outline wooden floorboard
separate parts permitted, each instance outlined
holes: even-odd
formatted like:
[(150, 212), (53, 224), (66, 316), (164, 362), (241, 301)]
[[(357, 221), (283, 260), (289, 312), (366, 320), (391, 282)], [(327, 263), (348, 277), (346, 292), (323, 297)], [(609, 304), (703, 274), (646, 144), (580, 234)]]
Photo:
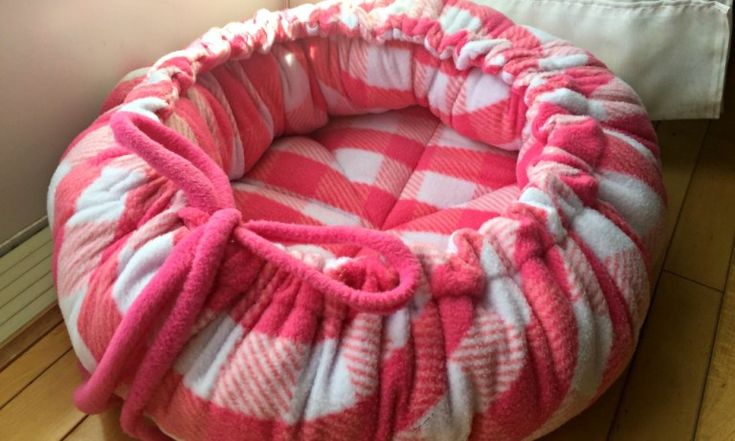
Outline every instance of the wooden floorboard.
[(724, 289), (735, 230), (735, 138), (729, 139), (709, 134), (704, 141), (700, 158), (690, 184), (687, 197), (666, 259), (665, 269), (682, 276), (719, 290)]
[(5, 369), (0, 372), (0, 408), (20, 392), (39, 375), (66, 353), (72, 347), (64, 324), (59, 324), (31, 348)]
[(726, 441), (735, 440), (735, 257), (731, 261), (728, 283), (724, 295), (712, 357), (701, 408), (695, 439), (705, 441)]
[(701, 149), (702, 143), (709, 125), (709, 121), (699, 120), (691, 121), (669, 121), (660, 123), (657, 130), (661, 152), (663, 179), (667, 194), (668, 209), (658, 257), (655, 266), (654, 274), (659, 274), (664, 261), (664, 257), (680, 215), (687, 192)]
[(60, 440), (80, 422), (85, 415), (74, 407), (71, 399), (73, 391), (80, 382), (81, 378), (74, 353), (70, 350), (53, 364), (12, 400), (0, 410), (0, 440), (7, 441), (47, 441)]
[(721, 296), (720, 292), (664, 271), (643, 330), (636, 355), (630, 369), (630, 373), (610, 436), (610, 441), (647, 440), (690, 440), (693, 434), (715, 334), (715, 324), (719, 311)]
[(124, 433), (120, 427), (119, 422), (120, 411), (119, 404), (113, 408), (101, 414), (88, 416), (64, 438), (64, 441), (128, 441), (133, 439)]
[(57, 305), (53, 305), (47, 311), (40, 315), (38, 319), (21, 328), (15, 335), (11, 337), (7, 343), (0, 347), (0, 370), (2, 370), (32, 346), (51, 330), (64, 320)]

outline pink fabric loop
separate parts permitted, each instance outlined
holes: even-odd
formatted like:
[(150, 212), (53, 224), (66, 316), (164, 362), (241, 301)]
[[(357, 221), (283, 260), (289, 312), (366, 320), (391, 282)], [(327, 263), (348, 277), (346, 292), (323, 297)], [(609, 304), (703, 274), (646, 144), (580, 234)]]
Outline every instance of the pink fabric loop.
[[(307, 226), (268, 221), (252, 221), (235, 230), (235, 237), (242, 245), (261, 257), (293, 272), (317, 290), (360, 311), (382, 313), (389, 313), (403, 306), (411, 298), (418, 282), (420, 266), (416, 258), (400, 239), (388, 233), (355, 227), (335, 226)], [(186, 138), (162, 124), (139, 114), (130, 112), (119, 112), (109, 120), (116, 141), (135, 152), (158, 172), (175, 182), (185, 193), (190, 207), (211, 214), (222, 208), (235, 208), (228, 178), (215, 162)], [(399, 285), (389, 291), (375, 293), (351, 288), (310, 267), (274, 245), (272, 241), (311, 244), (348, 244), (362, 246), (379, 252), (399, 274)], [(189, 217), (205, 218), (190, 213)]]
[[(102, 358), (87, 380), (74, 394), (78, 408), (90, 413), (103, 411), (127, 371), (135, 373), (122, 409), (121, 424), (127, 432), (142, 439), (155, 440), (169, 439), (160, 430), (144, 422), (142, 415), (155, 390), (191, 336), (192, 329), (201, 313), (222, 263), (226, 248), (234, 242), (255, 254), (300, 278), (318, 291), (359, 311), (378, 313), (389, 313), (405, 305), (415, 291), (420, 273), (420, 266), (417, 259), (400, 239), (387, 233), (352, 227), (317, 227), (266, 221), (242, 222), (240, 213), (234, 206), (227, 178), (219, 167), (197, 147), (177, 133), (161, 124), (137, 114), (121, 112), (111, 118), (111, 127), (117, 141), (137, 154), (161, 174), (169, 178), (182, 188), (190, 205), (181, 211), (181, 217), (192, 230), (176, 247), (124, 316)], [(352, 288), (295, 258), (271, 241), (316, 244), (353, 244), (378, 251), (399, 274), (399, 284), (386, 292), (371, 292)], [(162, 320), (163, 324), (137, 366), (132, 365), (131, 356)]]
[[(174, 251), (134, 303), (115, 332), (111, 342), (97, 367), (82, 386), (75, 391), (75, 403), (82, 410), (89, 413), (101, 412), (106, 406), (126, 372), (135, 372), (122, 409), (121, 423), (126, 432), (142, 439), (151, 440), (164, 440), (169, 439), (156, 428), (145, 424), (142, 418), (145, 407), (163, 378), (190, 337), (192, 329), (201, 313), (216, 276), (227, 246), (230, 242), (232, 231), (240, 221), (240, 213), (234, 208), (219, 210), (175, 247)], [(147, 334), (153, 332), (155, 325), (162, 320), (163, 324), (137, 366), (131, 360), (131, 355), (143, 344)], [(161, 317), (169, 304), (173, 304), (165, 318)]]
[[(264, 260), (275, 264), (281, 268), (286, 268), (313, 288), (327, 296), (343, 303), (358, 311), (387, 314), (399, 309), (409, 300), (415, 290), (421, 268), (416, 258), (399, 238), (383, 232), (354, 227), (340, 226), (318, 227), (269, 221), (251, 221), (239, 225), (233, 232), (234, 240)], [(352, 288), (295, 258), (274, 244), (274, 242), (295, 242), (303, 244), (345, 244), (356, 245), (376, 251), (386, 259), (386, 263), (398, 273), (399, 281), (397, 286), (387, 291), (375, 292)], [(206, 213), (196, 209), (185, 208), (180, 211), (180, 215), (191, 228), (207, 223)], [(230, 211), (235, 209), (225, 209), (215, 212)]]
[[(236, 229), (235, 236), (239, 243), (264, 259), (272, 262), (285, 269), (289, 269), (317, 290), (346, 304), (355, 309), (366, 312), (389, 313), (401, 307), (409, 300), (417, 285), (420, 270), (420, 266), (416, 258), (400, 239), (388, 233), (355, 227), (335, 226), (322, 227), (290, 224), (270, 221), (251, 221)], [(129, 112), (120, 112), (111, 118), (111, 126), (116, 140), (136, 153), (160, 173), (175, 182), (186, 194), (190, 207), (210, 215), (223, 208), (234, 209), (234, 202), (227, 177), (214, 161), (187, 139), (160, 123), (138, 114)], [(351, 288), (310, 267), (274, 245), (272, 241), (312, 244), (351, 244), (373, 249), (386, 258), (388, 264), (397, 270), (399, 277), (399, 285), (389, 291), (374, 293)], [(202, 220), (205, 216), (189, 214)]]
[(240, 222), (240, 213), (234, 209), (222, 209), (213, 214), (206, 224), (200, 226), (203, 230), (199, 240), (190, 246), (195, 248), (191, 261), (189, 273), (183, 285), (183, 289), (176, 299), (173, 307), (137, 369), (122, 409), (121, 424), (127, 432), (143, 439), (158, 440), (169, 439), (155, 426), (146, 425), (141, 417), (149, 400), (191, 335), (191, 331), (201, 313), (220, 266), (233, 229)]
[[(251, 221), (238, 225), (233, 234), (233, 238), (244, 247), (264, 260), (273, 263), (282, 268), (286, 268), (316, 290), (327, 296), (345, 304), (358, 311), (388, 314), (402, 307), (412, 297), (419, 277), (420, 267), (416, 258), (399, 238), (386, 233), (361, 228), (336, 226), (326, 227), (318, 227), (267, 221)], [(352, 288), (295, 258), (277, 246), (272, 242), (294, 242), (304, 244), (347, 244), (356, 245), (376, 251), (386, 258), (386, 263), (398, 273), (399, 281), (397, 286), (387, 291), (375, 292)], [(205, 213), (196, 209), (185, 208), (178, 213), (189, 227), (196, 227), (207, 222)]]
[(160, 123), (142, 115), (130, 112), (118, 112), (110, 118), (110, 126), (116, 141), (123, 146), (128, 148), (138, 155), (159, 173), (177, 184), (186, 193), (188, 206), (200, 209), (210, 214), (220, 208), (230, 208), (235, 206), (228, 178), (218, 165), (200, 149), (180, 134)]
[[(326, 227), (317, 227), (265, 221), (253, 221), (244, 224), (235, 230), (235, 238), (244, 246), (264, 259), (290, 271), (318, 291), (329, 297), (339, 301), (358, 311), (388, 314), (402, 307), (414, 293), (419, 277), (420, 267), (416, 258), (400, 239), (387, 233), (359, 228), (338, 226)], [(276, 241), (295, 242), (313, 244), (349, 244), (362, 246), (377, 251), (386, 258), (388, 264), (398, 272), (399, 284), (390, 290), (381, 292), (371, 292), (352, 288), (309, 266), (273, 245), (266, 237)]]
[(191, 266), (192, 250), (202, 236), (202, 229), (198, 229), (180, 241), (164, 264), (142, 291), (137, 299), (126, 313), (123, 320), (116, 329), (105, 352), (89, 377), (75, 392), (74, 401), (78, 408), (87, 413), (98, 413), (104, 411), (109, 401), (122, 379), (139, 344), (151, 330), (152, 325), (158, 322), (162, 310), (175, 299), (178, 290), (182, 287), (185, 277)]

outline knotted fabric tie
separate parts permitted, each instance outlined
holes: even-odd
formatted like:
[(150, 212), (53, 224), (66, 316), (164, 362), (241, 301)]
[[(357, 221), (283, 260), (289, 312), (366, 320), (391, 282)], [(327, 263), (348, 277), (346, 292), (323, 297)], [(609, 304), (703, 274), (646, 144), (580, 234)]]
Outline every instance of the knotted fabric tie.
[[(185, 193), (188, 205), (183, 211), (201, 220), (174, 248), (166, 260), (123, 317), (97, 367), (75, 393), (75, 404), (86, 413), (103, 412), (126, 372), (135, 371), (122, 411), (121, 425), (131, 435), (148, 440), (165, 440), (170, 439), (155, 427), (145, 423), (142, 417), (148, 402), (186, 344), (211, 292), (228, 246), (234, 243), (247, 249), (254, 255), (290, 273), (324, 295), (357, 311), (387, 314), (400, 308), (408, 302), (416, 288), (420, 271), (418, 260), (400, 239), (388, 233), (355, 227), (335, 226), (308, 226), (269, 221), (242, 222), (241, 214), (235, 207), (228, 178), (216, 163), (190, 141), (158, 122), (136, 113), (118, 112), (109, 121), (117, 142), (137, 154), (159, 173), (175, 182)], [(287, 242), (307, 244), (348, 244), (373, 249), (382, 255), (388, 265), (397, 271), (399, 282), (394, 288), (381, 292), (370, 292), (350, 287), (297, 259), (273, 242)], [(131, 355), (137, 352), (157, 323), (163, 323), (137, 366), (130, 366)]]

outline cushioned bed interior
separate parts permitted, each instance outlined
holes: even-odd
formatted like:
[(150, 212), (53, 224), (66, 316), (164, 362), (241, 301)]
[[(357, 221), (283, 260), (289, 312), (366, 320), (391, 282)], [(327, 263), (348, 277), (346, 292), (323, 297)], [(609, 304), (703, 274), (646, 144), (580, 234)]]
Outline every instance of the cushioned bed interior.
[(245, 60), (229, 61), (202, 75), (178, 101), (168, 124), (200, 145), (230, 176), (236, 201), (245, 219), (265, 219), (316, 225), (354, 225), (398, 232), (406, 242), (444, 246), (450, 233), (461, 228), (476, 228), (500, 212), (520, 194), (515, 175), (518, 140), (510, 133), (494, 130), (494, 123), (505, 117), (512, 102), (507, 84), (476, 69), (459, 72), (451, 59), (442, 61), (419, 46), (402, 43), (372, 45), (358, 39), (311, 38), (292, 43), (275, 45), (269, 54), (257, 54)]

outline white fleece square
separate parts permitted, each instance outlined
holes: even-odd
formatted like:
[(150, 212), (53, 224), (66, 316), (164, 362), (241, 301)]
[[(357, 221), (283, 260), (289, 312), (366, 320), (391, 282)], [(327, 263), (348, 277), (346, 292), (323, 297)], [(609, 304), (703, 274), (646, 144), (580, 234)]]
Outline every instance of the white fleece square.
[(374, 152), (364, 150), (356, 148), (340, 148), (335, 151), (335, 158), (342, 168), (345, 174), (350, 181), (359, 183), (372, 184), (375, 182), (383, 161), (383, 156)]
[(417, 200), (441, 208), (446, 208), (473, 199), (476, 189), (476, 185), (471, 182), (445, 175), (432, 172), (425, 172), (417, 196)]

